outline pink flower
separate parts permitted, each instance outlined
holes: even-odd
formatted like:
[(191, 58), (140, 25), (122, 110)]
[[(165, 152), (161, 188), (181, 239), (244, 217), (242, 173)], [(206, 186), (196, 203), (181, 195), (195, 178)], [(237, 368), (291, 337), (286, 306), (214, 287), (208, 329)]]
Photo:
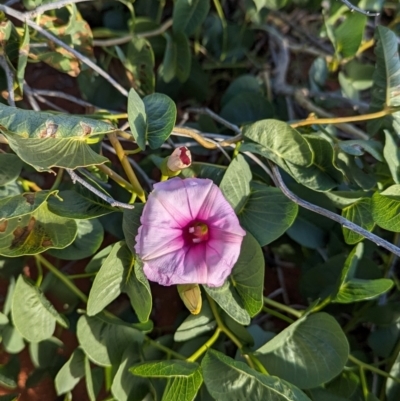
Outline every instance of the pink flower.
[(166, 181), (155, 184), (153, 192), (149, 196), (141, 217), (141, 223), (136, 240), (135, 250), (144, 263), (144, 272), (148, 279), (163, 285), (184, 284), (205, 284), (216, 287), (221, 286), (229, 275), (239, 256), (243, 237), (246, 233), (240, 226), (238, 218), (218, 187), (210, 179), (186, 178), (188, 179), (173, 178)]

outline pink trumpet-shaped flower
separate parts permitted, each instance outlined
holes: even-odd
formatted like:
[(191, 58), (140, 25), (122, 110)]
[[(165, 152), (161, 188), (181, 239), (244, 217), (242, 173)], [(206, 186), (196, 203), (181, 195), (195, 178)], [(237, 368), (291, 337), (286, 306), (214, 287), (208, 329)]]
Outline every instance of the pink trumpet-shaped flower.
[(188, 179), (173, 178), (167, 181), (155, 184), (153, 192), (149, 196), (141, 217), (141, 223), (136, 240), (135, 250), (144, 262), (144, 272), (149, 280), (157, 282), (162, 285), (185, 284), (205, 284), (216, 287), (221, 286), (229, 275), (239, 256), (243, 237), (246, 233), (240, 226), (238, 218), (218, 187), (210, 179), (186, 178)]

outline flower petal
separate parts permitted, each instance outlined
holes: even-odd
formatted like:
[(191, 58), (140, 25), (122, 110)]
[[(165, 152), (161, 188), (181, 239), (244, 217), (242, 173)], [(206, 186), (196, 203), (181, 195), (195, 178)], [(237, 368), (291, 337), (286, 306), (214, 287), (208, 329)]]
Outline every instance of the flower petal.
[(184, 246), (184, 241), (181, 229), (166, 228), (144, 225), (142, 225), (139, 229), (136, 239), (136, 243), (135, 250), (141, 257), (143, 261), (156, 258), (158, 257), (180, 249)]
[(229, 276), (240, 254), (241, 247), (240, 245), (243, 238), (242, 236), (240, 242), (225, 242), (217, 240), (209, 240), (207, 244), (206, 261), (208, 268), (208, 279), (206, 284), (212, 287), (217, 287), (222, 286), (227, 277)]
[(143, 270), (147, 278), (152, 281), (156, 282), (162, 285), (167, 286), (177, 284), (182, 284), (187, 283), (178, 279), (184, 275), (183, 273), (186, 250), (184, 247), (178, 250), (151, 260), (147, 262), (144, 262)]

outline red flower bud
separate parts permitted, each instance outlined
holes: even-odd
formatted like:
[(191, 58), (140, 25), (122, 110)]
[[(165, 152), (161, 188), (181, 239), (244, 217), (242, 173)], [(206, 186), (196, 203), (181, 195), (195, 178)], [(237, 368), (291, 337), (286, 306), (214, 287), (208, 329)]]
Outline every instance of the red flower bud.
[(190, 150), (187, 147), (183, 146), (182, 147), (176, 148), (173, 152), (169, 157), (167, 163), (167, 168), (173, 172), (179, 171), (190, 166), (192, 161), (191, 154)]

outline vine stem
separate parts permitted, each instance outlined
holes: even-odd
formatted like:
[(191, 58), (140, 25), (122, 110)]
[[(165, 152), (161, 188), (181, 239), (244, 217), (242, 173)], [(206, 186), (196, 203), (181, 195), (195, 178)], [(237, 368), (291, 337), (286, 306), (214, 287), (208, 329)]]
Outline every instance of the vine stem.
[[(44, 266), (61, 281), (80, 299), (86, 304), (88, 301), (88, 297), (73, 283), (69, 277), (64, 274), (51, 263), (40, 254), (36, 254), (38, 255), (33, 255), (36, 261)], [(150, 344), (168, 354), (178, 359), (185, 360), (186, 358), (182, 355), (159, 343), (153, 340), (147, 336), (145, 336), (146, 341)], [(114, 315), (108, 312), (106, 313), (114, 317)]]
[(119, 159), (124, 170), (135, 192), (141, 201), (144, 203), (146, 202), (145, 194), (143, 189), (136, 176), (130, 164), (127, 156), (122, 146), (117, 137), (116, 132), (107, 134), (111, 144), (115, 150), (116, 154)]
[(364, 368), (362, 369), (368, 370), (384, 377), (389, 378), (396, 382), (400, 384), (400, 379), (393, 376), (380, 369), (379, 369), (374, 366), (363, 362), (350, 354), (349, 353), (348, 360), (352, 362), (358, 366)]
[(353, 122), (360, 122), (384, 117), (384, 116), (392, 114), (400, 111), (400, 107), (387, 107), (382, 110), (377, 112), (355, 116), (346, 117), (324, 118), (309, 118), (305, 120), (295, 123), (289, 124), (293, 128), (312, 125), (316, 124), (320, 125), (325, 124), (339, 124)]
[(55, 276), (61, 281), (79, 298), (85, 303), (87, 303), (88, 299), (88, 298), (80, 289), (76, 287), (74, 283), (65, 275), (50, 262), (46, 259), (40, 254), (34, 255), (34, 257), (38, 263), (40, 263), (44, 266)]
[(59, 39), (47, 31), (31, 20), (24, 14), (4, 5), (0, 5), (0, 11), (2, 11), (6, 14), (13, 17), (22, 22), (24, 22), (29, 26), (48, 39), (69, 52), (104, 78), (125, 97), (128, 97), (128, 91), (124, 88), (104, 70), (98, 66), (90, 59), (69, 46)]
[(174, 357), (181, 360), (186, 360), (186, 358), (182, 355), (169, 348), (146, 336), (146, 342), (166, 353), (166, 354)]
[(243, 347), (243, 345), (239, 339), (228, 329), (223, 321), (218, 311), (215, 301), (207, 294), (206, 295), (212, 312), (216, 320), (217, 324), (221, 331), (225, 333), (237, 347), (241, 350)]
[(219, 336), (222, 331), (220, 327), (217, 327), (217, 328), (212, 337), (202, 346), (188, 358), (187, 359), (188, 362), (193, 362), (195, 361), (213, 345), (218, 338)]
[(299, 318), (302, 316), (302, 312), (295, 310), (295, 309), (266, 297), (264, 297), (264, 303), (269, 304), (269, 305), (281, 310), (294, 316), (297, 318)]
[(304, 208), (326, 217), (341, 224), (344, 227), (363, 236), (378, 245), (384, 248), (398, 256), (400, 256), (400, 248), (394, 245), (374, 234), (366, 230), (341, 216), (316, 205), (310, 203), (300, 198), (289, 190), (283, 180), (278, 168), (274, 163), (270, 163), (271, 168), (275, 179), (275, 183), (287, 197), (295, 203)]
[(100, 164), (102, 165), (97, 165), (97, 168), (118, 184), (123, 188), (126, 189), (132, 193), (135, 193), (135, 189), (131, 184), (131, 183), (126, 180), (114, 171), (104, 164)]

